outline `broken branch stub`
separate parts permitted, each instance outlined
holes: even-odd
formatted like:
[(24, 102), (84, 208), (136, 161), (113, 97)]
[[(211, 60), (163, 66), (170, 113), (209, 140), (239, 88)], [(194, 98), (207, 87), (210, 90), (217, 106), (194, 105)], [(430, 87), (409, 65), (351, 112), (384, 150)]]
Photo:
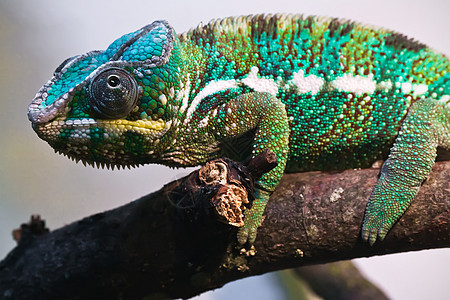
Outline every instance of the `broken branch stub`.
[(248, 164), (237, 163), (225, 158), (213, 160), (205, 164), (198, 172), (198, 179), (204, 185), (211, 186), (217, 191), (210, 199), (210, 203), (213, 207), (216, 214), (221, 222), (237, 227), (244, 226), (244, 210), (251, 207), (251, 202), (253, 201), (254, 183), (257, 180), (265, 173), (274, 168), (277, 164), (277, 156), (270, 150), (266, 149), (248, 162)]

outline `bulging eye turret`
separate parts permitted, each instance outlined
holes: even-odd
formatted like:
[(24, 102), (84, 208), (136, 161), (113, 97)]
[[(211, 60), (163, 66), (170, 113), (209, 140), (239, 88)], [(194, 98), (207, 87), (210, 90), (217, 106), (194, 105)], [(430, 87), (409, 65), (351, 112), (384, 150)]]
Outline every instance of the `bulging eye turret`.
[(93, 78), (89, 86), (90, 104), (92, 108), (101, 118), (110, 119), (115, 119), (125, 117), (132, 111), (136, 104), (139, 96), (139, 87), (133, 76), (125, 70), (118, 68), (110, 68), (102, 71)]

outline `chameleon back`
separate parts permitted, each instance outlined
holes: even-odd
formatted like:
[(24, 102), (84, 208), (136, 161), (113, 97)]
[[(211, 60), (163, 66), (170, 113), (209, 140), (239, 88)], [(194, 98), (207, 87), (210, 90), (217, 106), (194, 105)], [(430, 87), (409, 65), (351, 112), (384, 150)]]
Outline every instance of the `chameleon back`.
[(291, 130), (289, 159), (286, 171), (324, 170), (368, 167), (376, 160), (386, 158), (410, 106), (419, 99), (430, 98), (448, 102), (450, 91), (450, 64), (448, 58), (418, 42), (392, 31), (366, 26), (346, 20), (296, 15), (259, 15), (216, 20), (180, 35), (183, 53), (188, 57), (196, 57), (188, 63), (188, 71), (194, 84), (192, 88), (192, 98), (212, 82), (217, 83), (235, 80), (235, 84), (222, 90), (218, 89), (203, 99), (200, 105), (230, 99), (240, 94), (253, 91), (270, 93), (280, 99), (286, 106)]

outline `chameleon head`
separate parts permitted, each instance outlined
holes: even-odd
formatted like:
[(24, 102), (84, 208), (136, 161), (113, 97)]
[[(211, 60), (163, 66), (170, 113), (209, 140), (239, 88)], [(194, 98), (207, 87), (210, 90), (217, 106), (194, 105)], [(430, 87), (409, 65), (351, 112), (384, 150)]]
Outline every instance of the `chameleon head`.
[(175, 94), (180, 84), (179, 75), (180, 58), (178, 40), (173, 30), (166, 21), (157, 21), (134, 32), (123, 36), (115, 41), (104, 51), (94, 51), (67, 59), (55, 71), (53, 78), (39, 90), (28, 109), (28, 116), (35, 131), (57, 151), (84, 162), (111, 165), (134, 165), (152, 162), (152, 158), (157, 156), (158, 152), (167, 146), (164, 141), (169, 139), (169, 134), (176, 111)]

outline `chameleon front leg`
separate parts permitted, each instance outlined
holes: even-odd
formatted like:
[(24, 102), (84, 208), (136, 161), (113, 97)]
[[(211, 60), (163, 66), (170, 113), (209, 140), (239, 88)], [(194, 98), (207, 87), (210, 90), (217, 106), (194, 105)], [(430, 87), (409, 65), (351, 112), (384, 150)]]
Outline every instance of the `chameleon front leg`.
[[(254, 92), (241, 95), (219, 107), (216, 111), (211, 114), (214, 116), (214, 126), (208, 126), (217, 140), (223, 140), (229, 137), (235, 137), (254, 129), (255, 133), (254, 139), (252, 143), (252, 157), (266, 149), (270, 149), (277, 155), (278, 161), (278, 165), (273, 169), (262, 176), (260, 180), (256, 183), (255, 194), (255, 199), (252, 205), (251, 209), (245, 211), (244, 216), (244, 226), (239, 229), (238, 236), (238, 240), (239, 244), (252, 243), (255, 241), (258, 226), (261, 222), (263, 213), (270, 196), (283, 175), (289, 151), (289, 137), (290, 131), (285, 106), (279, 99), (267, 93)], [(244, 149), (237, 149), (241, 151)]]
[(403, 123), (394, 145), (391, 150), (388, 158), (383, 165), (379, 179), (370, 197), (366, 210), (362, 230), (362, 238), (373, 245), (378, 237), (382, 241), (390, 229), (406, 210), (417, 193), (420, 186), (430, 172), (435, 160), (438, 146), (450, 149), (450, 109), (443, 104), (431, 99), (419, 100), (412, 105)]

